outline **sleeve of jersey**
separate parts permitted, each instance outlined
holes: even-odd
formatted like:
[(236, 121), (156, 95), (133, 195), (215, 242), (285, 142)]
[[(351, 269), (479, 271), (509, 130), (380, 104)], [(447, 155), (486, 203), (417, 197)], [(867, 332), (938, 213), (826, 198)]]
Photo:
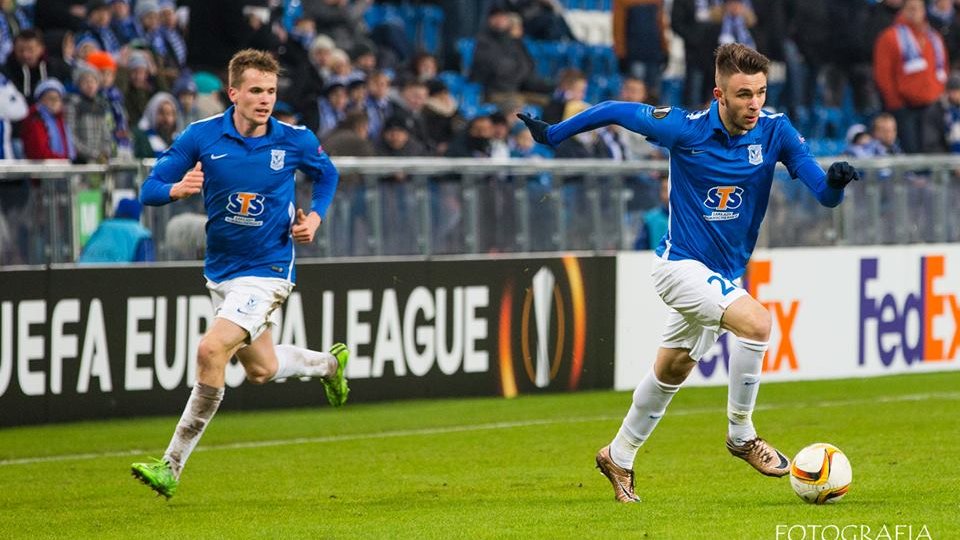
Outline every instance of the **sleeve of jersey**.
[(331, 203), (339, 181), (339, 173), (313, 133), (305, 130), (303, 143), (304, 147), (303, 151), (305, 156), (302, 170), (310, 177), (313, 183), (311, 210), (315, 211), (324, 219), (328, 208)]
[(785, 125), (783, 131), (784, 142), (781, 152), (780, 160), (786, 167), (792, 178), (801, 180), (813, 193), (820, 204), (827, 207), (836, 207), (843, 199), (843, 190), (831, 189), (826, 182), (826, 174), (811, 154), (804, 139), (788, 121), (784, 119)]
[(610, 125), (618, 125), (647, 137), (657, 144), (668, 148), (674, 145), (682, 130), (684, 114), (678, 109), (665, 108), (655, 108), (651, 105), (631, 102), (606, 101), (591, 107), (566, 120), (550, 126), (547, 132), (548, 142), (553, 146), (579, 133)]
[(172, 202), (170, 191), (173, 184), (181, 180), (184, 174), (195, 165), (198, 159), (195, 148), (192, 126), (179, 136), (171, 147), (162, 153), (141, 187), (140, 194), (140, 199), (143, 204), (157, 206)]

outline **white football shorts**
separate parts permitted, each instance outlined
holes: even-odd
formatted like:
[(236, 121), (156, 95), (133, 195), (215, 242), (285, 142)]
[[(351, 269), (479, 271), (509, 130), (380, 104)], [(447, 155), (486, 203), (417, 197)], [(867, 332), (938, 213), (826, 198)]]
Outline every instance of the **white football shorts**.
[(263, 277), (241, 277), (218, 283), (208, 281), (207, 286), (212, 298), (215, 316), (229, 320), (246, 330), (249, 334), (248, 343), (255, 340), (272, 325), (279, 327), (281, 314), (279, 309), (293, 289), (293, 283), (284, 279)]
[(720, 326), (723, 313), (734, 301), (747, 294), (740, 280), (730, 281), (694, 259), (673, 261), (654, 257), (651, 273), (656, 291), (670, 309), (660, 347), (668, 348), (689, 349), (691, 358), (697, 361), (707, 353), (725, 331)]

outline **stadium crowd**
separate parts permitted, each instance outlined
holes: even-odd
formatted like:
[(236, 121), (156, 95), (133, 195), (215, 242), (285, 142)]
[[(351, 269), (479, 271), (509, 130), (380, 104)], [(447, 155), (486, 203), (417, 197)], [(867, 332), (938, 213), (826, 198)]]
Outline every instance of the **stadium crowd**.
[[(712, 99), (712, 52), (720, 43), (739, 42), (752, 46), (773, 60), (766, 109), (787, 113), (816, 155), (846, 154), (861, 157), (908, 153), (960, 152), (960, 12), (956, 0), (443, 0), (430, 2), (347, 0), (0, 0), (0, 158), (65, 159), (80, 163), (159, 156), (191, 122), (226, 110), (225, 66), (232, 53), (247, 47), (273, 52), (282, 68), (275, 116), (288, 123), (304, 125), (316, 133), (330, 156), (405, 156), (579, 158), (625, 160), (664, 159), (662, 151), (637, 134), (612, 126), (578, 135), (553, 148), (537, 145), (515, 115), (521, 110), (555, 123), (604, 98), (701, 109)], [(578, 42), (570, 23), (582, 9), (609, 12), (613, 47)], [(627, 180), (635, 194), (630, 209), (633, 213), (660, 206), (660, 179), (642, 176)], [(25, 204), (25, 191), (7, 183), (0, 216)], [(340, 187), (362, 214), (362, 197), (348, 176)], [(399, 173), (382, 177), (381, 182), (402, 186), (405, 177)]]
[[(537, 146), (516, 121), (515, 113), (526, 108), (553, 123), (584, 109), (595, 78), (573, 59), (545, 74), (532, 44), (576, 42), (564, 17), (565, 6), (554, 0), (496, 0), (483, 2), (468, 59), (448, 43), (434, 43), (428, 48), (396, 18), (370, 17), (384, 5), (365, 0), (3, 0), (0, 21), (0, 59), (5, 93), (3, 158), (64, 158), (79, 163), (159, 155), (190, 122), (226, 109), (224, 65), (232, 52), (248, 46), (273, 52), (283, 67), (276, 114), (288, 122), (304, 124), (317, 133), (330, 155), (521, 157), (540, 156), (641, 159), (659, 156), (654, 147), (613, 127), (570, 141), (554, 151)], [(960, 21), (954, 0), (888, 0), (617, 0), (599, 7), (610, 9), (617, 66), (607, 98), (700, 108), (712, 98), (712, 49), (731, 40), (755, 47), (774, 61), (767, 108), (787, 112), (802, 131), (809, 126), (812, 138), (846, 139), (848, 153), (861, 156), (903, 152), (946, 152), (960, 149), (960, 75), (949, 76), (960, 60)], [(669, 31), (682, 39), (685, 62), (679, 93), (664, 75), (671, 57)], [(895, 135), (883, 134), (893, 119)]]

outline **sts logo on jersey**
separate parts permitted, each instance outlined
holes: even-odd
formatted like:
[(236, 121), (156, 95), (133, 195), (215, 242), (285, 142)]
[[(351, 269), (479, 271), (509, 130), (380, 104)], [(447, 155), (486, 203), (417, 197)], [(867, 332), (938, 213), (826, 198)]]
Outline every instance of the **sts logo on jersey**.
[(738, 186), (714, 186), (707, 192), (707, 196), (703, 204), (713, 212), (702, 216), (708, 221), (723, 221), (735, 219), (739, 217), (739, 212), (732, 211), (742, 206), (744, 189)]
[(226, 217), (225, 221), (238, 225), (259, 227), (263, 225), (263, 221), (256, 219), (265, 209), (265, 200), (264, 196), (256, 193), (242, 192), (237, 192), (230, 194), (226, 208), (232, 215)]

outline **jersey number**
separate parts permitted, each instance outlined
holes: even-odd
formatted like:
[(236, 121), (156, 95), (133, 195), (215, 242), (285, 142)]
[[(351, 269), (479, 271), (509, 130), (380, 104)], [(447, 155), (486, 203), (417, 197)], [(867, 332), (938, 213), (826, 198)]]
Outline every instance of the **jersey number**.
[(724, 279), (717, 275), (715, 275), (710, 277), (707, 281), (707, 283), (711, 283), (715, 282), (719, 283), (721, 293), (725, 296), (730, 293), (734, 291), (736, 287), (733, 284), (729, 285)]

